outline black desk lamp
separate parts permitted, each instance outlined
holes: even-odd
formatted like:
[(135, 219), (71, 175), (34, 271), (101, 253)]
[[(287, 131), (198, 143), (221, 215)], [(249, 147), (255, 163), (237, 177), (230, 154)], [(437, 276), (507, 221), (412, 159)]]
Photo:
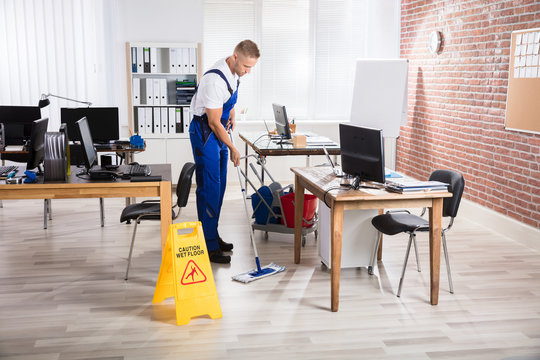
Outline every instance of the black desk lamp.
[(43, 108), (49, 105), (50, 103), (49, 97), (54, 97), (62, 99), (80, 103), (87, 104), (88, 108), (89, 107), (93, 104), (91, 102), (83, 101), (78, 100), (65, 97), (52, 94), (48, 93), (50, 94), (42, 94), (40, 99), (38, 105), (39, 108)]

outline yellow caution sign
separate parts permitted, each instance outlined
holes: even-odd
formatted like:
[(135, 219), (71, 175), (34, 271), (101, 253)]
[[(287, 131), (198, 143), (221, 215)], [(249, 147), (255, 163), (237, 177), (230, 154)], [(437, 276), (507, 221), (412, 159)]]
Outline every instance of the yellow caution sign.
[[(206, 315), (213, 319), (221, 318), (222, 314), (218, 298), (201, 223), (197, 222), (184, 222), (170, 226), (154, 296), (153, 303), (158, 303), (169, 297), (175, 296), (176, 317), (178, 325), (188, 324), (192, 317)], [(179, 230), (185, 232), (185, 229), (194, 229), (189, 234), (179, 234)]]

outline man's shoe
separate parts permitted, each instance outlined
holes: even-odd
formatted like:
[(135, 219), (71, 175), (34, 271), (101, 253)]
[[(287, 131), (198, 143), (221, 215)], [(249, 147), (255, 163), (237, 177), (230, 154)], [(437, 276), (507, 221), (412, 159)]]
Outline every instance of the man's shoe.
[(211, 262), (217, 263), (226, 264), (230, 263), (231, 259), (232, 258), (228, 255), (224, 255), (221, 249), (217, 249), (219, 250), (210, 251), (209, 254), (209, 258)]
[(233, 249), (233, 245), (232, 243), (228, 243), (224, 241), (220, 238), (218, 240), (219, 247), (221, 251), (230, 251)]

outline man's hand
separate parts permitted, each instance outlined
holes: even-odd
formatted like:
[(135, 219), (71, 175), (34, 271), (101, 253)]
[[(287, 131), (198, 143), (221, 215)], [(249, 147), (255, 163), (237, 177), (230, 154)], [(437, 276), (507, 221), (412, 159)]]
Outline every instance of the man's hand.
[(238, 150), (237, 150), (234, 146), (230, 148), (230, 158), (234, 165), (236, 167), (240, 165), (240, 158), (241, 156)]
[(234, 117), (230, 117), (228, 120), (227, 125), (227, 131), (230, 131), (228, 132), (234, 131), (235, 127), (235, 119)]

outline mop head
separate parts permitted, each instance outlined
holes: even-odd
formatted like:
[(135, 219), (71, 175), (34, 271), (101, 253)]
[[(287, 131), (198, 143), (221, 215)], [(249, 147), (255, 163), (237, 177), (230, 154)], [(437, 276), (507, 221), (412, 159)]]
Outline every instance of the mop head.
[(233, 276), (232, 279), (243, 283), (247, 283), (273, 275), (286, 270), (286, 267), (277, 265), (274, 263), (269, 264), (269, 265), (262, 267), (260, 271), (257, 269), (253, 269), (245, 273)]

